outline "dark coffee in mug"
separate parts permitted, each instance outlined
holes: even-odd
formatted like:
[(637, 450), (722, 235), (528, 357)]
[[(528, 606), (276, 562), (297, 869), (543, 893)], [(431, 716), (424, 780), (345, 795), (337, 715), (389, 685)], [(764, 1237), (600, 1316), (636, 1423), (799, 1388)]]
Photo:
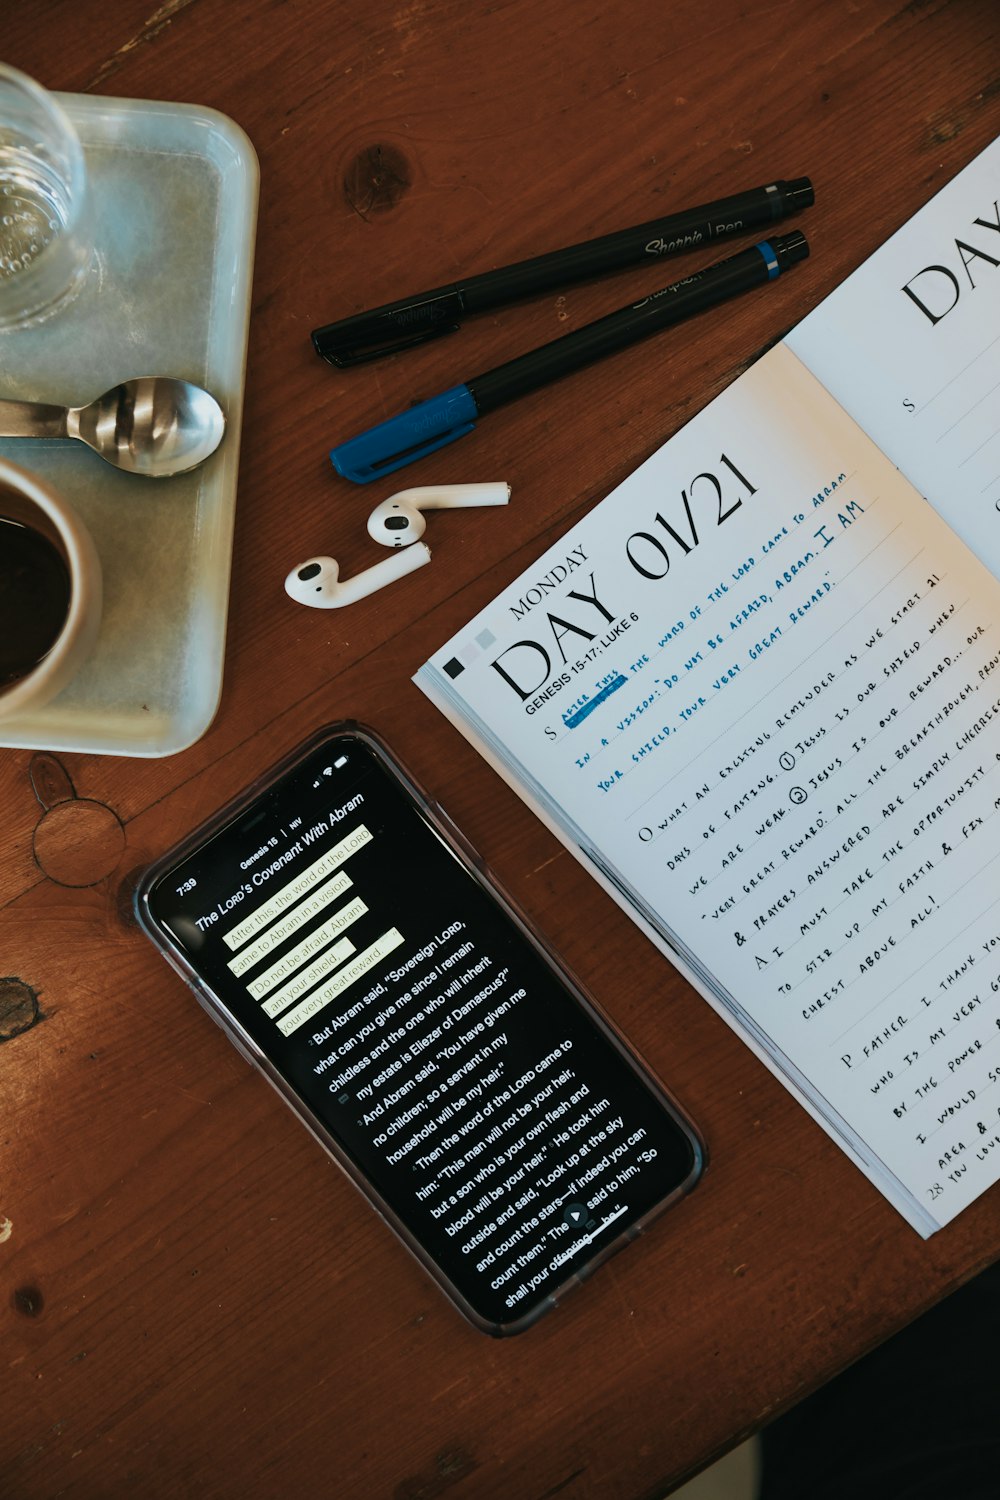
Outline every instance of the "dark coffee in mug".
[(55, 644), (66, 622), (71, 599), (71, 580), (64, 553), (54, 538), (4, 512), (17, 508), (5, 505), (9, 497), (0, 486), (0, 692), (32, 671)]

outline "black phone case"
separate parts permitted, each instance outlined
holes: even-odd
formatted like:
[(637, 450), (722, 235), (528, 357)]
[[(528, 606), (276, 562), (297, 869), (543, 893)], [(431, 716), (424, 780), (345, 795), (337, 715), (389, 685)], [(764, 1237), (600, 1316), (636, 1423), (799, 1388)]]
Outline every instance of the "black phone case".
[[(663, 1085), (625, 1042), (618, 1030), (542, 940), (522, 912), (441, 807), (422, 790), (374, 731), (356, 721), (346, 720), (323, 727), (147, 869), (136, 888), (134, 904), (139, 925), (194, 992), (200, 1003), (237, 1049), (265, 1077), (465, 1317), (478, 1329), (497, 1337), (520, 1333), (644, 1230), (656, 1218), (695, 1186), (705, 1162), (704, 1146), (693, 1125)], [(327, 1128), (229, 1010), (150, 910), (150, 897), (157, 884), (327, 742), (347, 735), (365, 745), (405, 792), (413, 806), (505, 914), (616, 1051), (626, 1058), (690, 1143), (691, 1169), (682, 1184), (586, 1262), (530, 1309), (508, 1322), (493, 1322), (481, 1316)]]

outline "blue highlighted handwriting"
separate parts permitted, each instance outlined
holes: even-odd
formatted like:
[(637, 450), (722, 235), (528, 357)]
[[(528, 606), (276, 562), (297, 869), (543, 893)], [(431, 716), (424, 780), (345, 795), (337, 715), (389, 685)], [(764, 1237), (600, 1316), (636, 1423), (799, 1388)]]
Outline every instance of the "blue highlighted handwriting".
[(576, 727), (608, 698), (626, 684), (627, 680), (619, 671), (608, 676), (598, 688), (593, 697), (583, 694), (570, 709), (562, 715), (564, 725), (571, 729)]

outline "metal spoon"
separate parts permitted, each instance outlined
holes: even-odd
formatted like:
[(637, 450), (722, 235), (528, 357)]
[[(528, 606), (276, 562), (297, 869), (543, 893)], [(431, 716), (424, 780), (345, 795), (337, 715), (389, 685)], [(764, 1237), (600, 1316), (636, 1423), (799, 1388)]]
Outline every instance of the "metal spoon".
[(202, 388), (187, 381), (169, 377), (151, 376), (126, 380), (88, 404), (77, 407), (63, 407), (44, 403), (0, 400), (0, 437), (76, 438), (88, 445), (102, 458), (128, 472), (148, 477), (163, 477), (185, 472), (199, 465), (215, 451), (224, 436), (225, 416), (216, 399)]

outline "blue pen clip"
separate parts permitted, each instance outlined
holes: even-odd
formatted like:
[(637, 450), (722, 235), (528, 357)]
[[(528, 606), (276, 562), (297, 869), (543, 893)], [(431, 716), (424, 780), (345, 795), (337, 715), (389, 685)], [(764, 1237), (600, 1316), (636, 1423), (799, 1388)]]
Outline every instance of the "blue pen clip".
[(479, 411), (468, 385), (458, 385), (383, 422), (331, 449), (330, 458), (335, 470), (344, 477), (358, 483), (366, 483), (383, 475), (391, 473), (412, 461), (437, 450), (473, 429)]

